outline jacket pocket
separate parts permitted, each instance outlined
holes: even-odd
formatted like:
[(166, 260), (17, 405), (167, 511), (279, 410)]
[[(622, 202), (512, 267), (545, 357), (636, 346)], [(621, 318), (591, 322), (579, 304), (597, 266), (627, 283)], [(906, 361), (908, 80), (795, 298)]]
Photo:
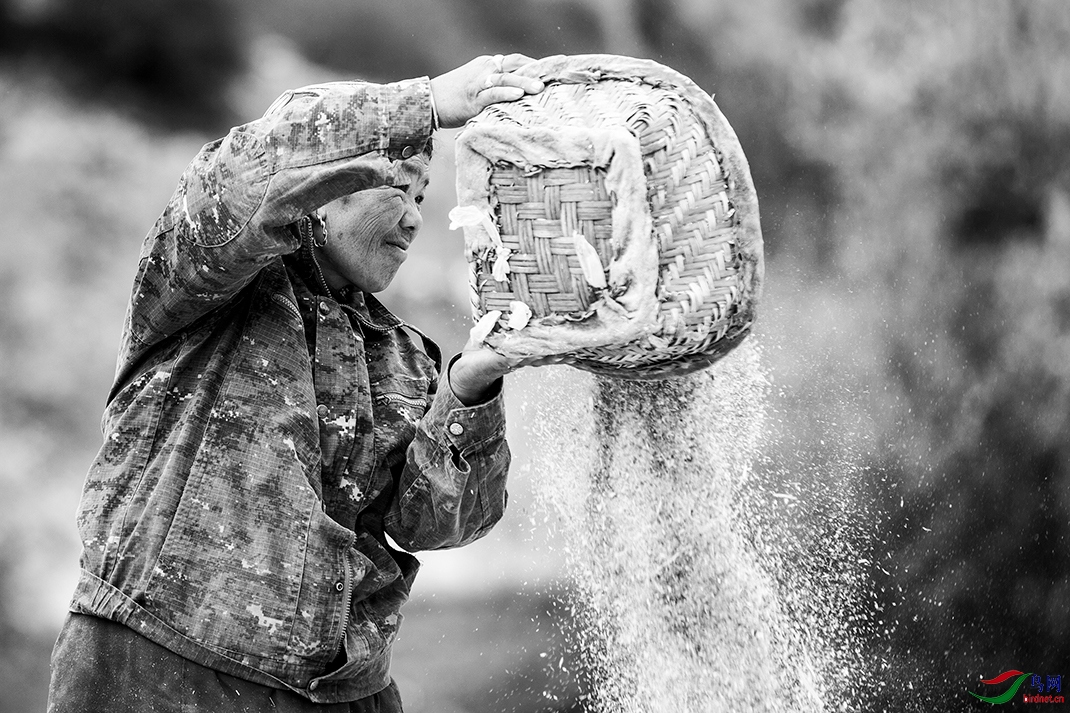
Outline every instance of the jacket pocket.
[(403, 459), (407, 448), (415, 436), (417, 425), (429, 409), (430, 403), (429, 389), (431, 382), (423, 377), (394, 375), (383, 378), (371, 385), (376, 432), (375, 448), (377, 461), (389, 467)]
[(364, 577), (362, 562), (346, 563), (354, 534), (326, 516), (304, 473), (292, 458), (290, 468), (242, 469), (235, 458), (218, 458), (219, 452), (208, 446), (187, 485), (147, 587), (148, 609), (184, 635), (212, 649), (255, 664), (259, 668), (278, 675), (287, 667), (323, 666), (331, 659), (343, 624), (348, 582)]

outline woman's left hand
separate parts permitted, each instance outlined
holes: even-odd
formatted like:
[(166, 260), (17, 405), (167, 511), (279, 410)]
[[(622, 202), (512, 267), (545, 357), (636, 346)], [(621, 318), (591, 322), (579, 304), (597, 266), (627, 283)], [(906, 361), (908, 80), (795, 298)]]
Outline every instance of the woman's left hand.
[(527, 366), (542, 366), (560, 364), (564, 359), (564, 355), (522, 357), (507, 357), (495, 351), (474, 336), (470, 336), (469, 340), (458, 358), (453, 362), (449, 372), (449, 383), (454, 393), (460, 401), (466, 405), (472, 405), (485, 400), (493, 385), (506, 374)]
[(458, 128), (488, 105), (499, 102), (514, 101), (528, 94), (540, 93), (545, 87), (540, 80), (514, 73), (519, 69), (536, 60), (521, 54), (479, 56), (456, 69), (431, 79), (431, 87), (441, 128)]

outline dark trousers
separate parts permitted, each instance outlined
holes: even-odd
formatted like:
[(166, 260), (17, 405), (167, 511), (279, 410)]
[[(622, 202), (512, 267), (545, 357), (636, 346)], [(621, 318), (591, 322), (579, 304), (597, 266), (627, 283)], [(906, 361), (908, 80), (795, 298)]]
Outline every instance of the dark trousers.
[(60, 633), (52, 658), (48, 713), (403, 713), (400, 696), (394, 683), (379, 693), (356, 702), (337, 704), (316, 704), (290, 691), (267, 687), (227, 675), (186, 660), (122, 625), (92, 616), (69, 614)]

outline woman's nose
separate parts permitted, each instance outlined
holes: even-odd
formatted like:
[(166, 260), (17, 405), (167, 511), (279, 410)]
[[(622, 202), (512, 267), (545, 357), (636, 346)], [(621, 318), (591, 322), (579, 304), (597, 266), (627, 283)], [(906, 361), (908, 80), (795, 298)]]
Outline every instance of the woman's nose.
[(405, 208), (399, 223), (400, 227), (408, 231), (415, 233), (422, 227), (422, 216), (415, 202), (411, 199), (407, 198), (405, 202)]

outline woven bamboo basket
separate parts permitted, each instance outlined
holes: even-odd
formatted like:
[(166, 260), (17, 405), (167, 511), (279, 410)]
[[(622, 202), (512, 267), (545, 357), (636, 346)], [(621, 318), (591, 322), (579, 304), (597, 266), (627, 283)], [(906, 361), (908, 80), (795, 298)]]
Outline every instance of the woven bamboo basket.
[(500, 352), (517, 356), (563, 355), (569, 364), (598, 373), (634, 379), (656, 379), (680, 375), (712, 365), (750, 332), (763, 278), (762, 242), (757, 199), (745, 157), (734, 132), (709, 95), (683, 75), (652, 61), (605, 55), (547, 57), (523, 68), (524, 73), (544, 80), (546, 91), (515, 102), (492, 105), (467, 124), (457, 139), (459, 209), (469, 214), (464, 228), (475, 318), (494, 312), (502, 313), (485, 341)]

